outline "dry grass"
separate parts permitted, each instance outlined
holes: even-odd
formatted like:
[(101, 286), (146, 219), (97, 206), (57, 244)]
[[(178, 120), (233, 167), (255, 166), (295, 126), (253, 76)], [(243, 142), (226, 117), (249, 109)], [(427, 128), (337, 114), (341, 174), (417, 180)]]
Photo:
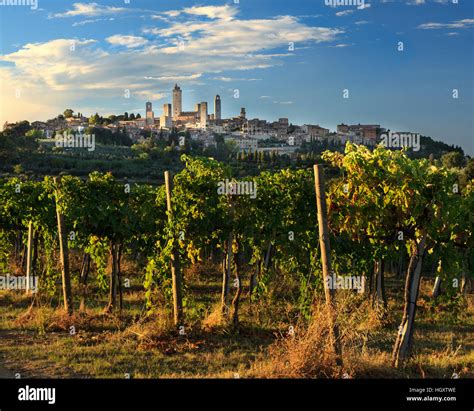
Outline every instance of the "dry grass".
[(206, 330), (211, 331), (227, 326), (229, 323), (228, 317), (226, 317), (222, 311), (221, 303), (216, 303), (212, 308), (207, 316), (203, 322), (203, 328)]
[(176, 334), (176, 327), (174, 326), (172, 314), (170, 311), (163, 310), (159, 313), (155, 313), (149, 316), (143, 317), (129, 326), (121, 333), (120, 337), (126, 337), (133, 336), (140, 341), (152, 341), (169, 335)]
[(385, 320), (380, 310), (372, 307), (369, 302), (363, 301), (357, 296), (347, 294), (338, 299), (337, 305), (338, 313), (336, 320), (339, 331), (339, 342), (341, 346), (343, 363), (339, 366), (330, 337), (331, 323), (326, 306), (322, 303), (318, 303), (314, 306), (312, 319), (307, 326), (302, 324), (295, 327), (279, 338), (269, 349), (266, 358), (253, 364), (250, 376), (260, 378), (349, 378), (362, 375), (369, 376), (375, 370), (375, 375), (380, 376), (380, 370), (385, 367), (388, 359), (386, 354), (381, 353), (375, 359), (373, 352), (369, 354), (367, 347), (371, 335), (376, 334), (377, 330), (381, 329)]
[[(308, 323), (304, 319), (295, 300), (291, 282), (279, 279), (271, 283), (267, 293), (250, 303), (247, 292), (243, 293), (240, 314), (241, 326), (236, 333), (222, 314), (219, 302), (221, 289), (219, 267), (202, 265), (193, 268), (194, 273), (186, 279), (193, 299), (186, 311), (185, 335), (180, 335), (174, 326), (169, 306), (158, 306), (154, 314), (146, 315), (143, 290), (138, 277), (131, 274), (132, 287), (124, 291), (124, 309), (122, 314), (103, 314), (107, 296), (91, 292), (87, 310), (68, 316), (60, 308), (61, 302), (58, 296), (30, 310), (31, 298), (13, 291), (0, 291), (0, 364), (13, 371), (32, 376), (89, 377), (121, 378), (128, 372), (135, 378), (288, 378), (449, 378), (456, 372), (461, 378), (474, 377), (474, 308), (472, 296), (468, 296), (466, 306), (462, 305), (459, 315), (454, 319), (448, 306), (444, 304), (434, 305), (430, 302), (428, 282), (422, 287), (415, 329), (413, 356), (403, 369), (393, 369), (390, 364), (390, 356), (403, 306), (403, 283), (393, 281), (388, 289), (389, 305), (386, 311), (374, 308), (366, 295), (358, 295), (347, 292), (338, 293), (337, 311), (343, 364), (339, 367), (328, 340), (329, 324), (324, 305), (315, 304), (313, 319)], [(70, 334), (72, 325), (77, 333)]]
[(338, 365), (329, 336), (330, 324), (325, 305), (320, 303), (314, 306), (313, 316), (309, 324), (296, 326), (293, 333), (282, 333), (273, 345), (252, 364), (248, 376), (252, 378), (439, 378), (451, 378), (455, 372), (460, 378), (474, 378), (474, 336), (472, 322), (472, 310), (468, 309), (466, 313), (471, 319), (462, 327), (456, 327), (448, 322), (444, 324), (433, 324), (425, 319), (419, 317), (415, 332), (413, 354), (410, 360), (401, 369), (396, 369), (391, 366), (391, 350), (395, 337), (397, 321), (392, 314), (397, 312), (395, 302), (390, 302), (387, 310), (373, 307), (371, 303), (361, 297), (346, 295), (338, 297), (336, 319), (339, 329), (342, 352), (342, 364)]

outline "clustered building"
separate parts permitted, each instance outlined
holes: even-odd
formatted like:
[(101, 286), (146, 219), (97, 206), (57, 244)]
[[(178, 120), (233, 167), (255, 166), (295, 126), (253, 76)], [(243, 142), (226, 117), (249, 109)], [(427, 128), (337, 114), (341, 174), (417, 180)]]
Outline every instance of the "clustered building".
[(245, 108), (241, 108), (239, 116), (228, 119), (222, 119), (222, 103), (220, 95), (216, 95), (214, 99), (213, 113), (209, 112), (210, 108), (208, 102), (205, 101), (195, 104), (193, 111), (183, 111), (182, 94), (181, 88), (176, 84), (172, 91), (172, 104), (163, 104), (163, 114), (157, 118), (154, 114), (151, 101), (146, 103), (146, 109), (145, 122), (138, 120), (131, 120), (122, 124), (125, 128), (142, 127), (144, 126), (152, 129), (167, 130), (174, 128), (181, 130), (189, 130), (197, 132), (220, 133), (226, 133), (239, 131), (243, 130), (246, 126), (247, 121)]
[[(270, 122), (259, 118), (247, 119), (246, 108), (241, 108), (239, 116), (223, 119), (221, 97), (217, 94), (214, 99), (213, 113), (209, 113), (209, 104), (205, 101), (195, 104), (193, 111), (183, 111), (182, 96), (182, 89), (176, 83), (172, 91), (172, 103), (163, 104), (162, 115), (155, 117), (152, 102), (146, 102), (144, 118), (137, 118), (125, 120), (104, 126), (111, 129), (119, 127), (125, 128), (133, 139), (140, 139), (143, 135), (142, 131), (147, 130), (166, 133), (173, 129), (180, 131), (189, 131), (191, 138), (201, 141), (205, 146), (215, 145), (214, 134), (222, 134), (225, 141), (233, 141), (239, 150), (247, 152), (270, 151), (282, 154), (292, 154), (305, 143), (338, 144), (344, 144), (349, 141), (374, 147), (380, 140), (380, 135), (386, 131), (379, 124), (357, 125), (338, 124), (336, 132), (332, 132), (328, 129), (317, 125), (306, 124), (301, 126), (291, 124), (288, 118), (280, 118), (276, 121)], [(87, 126), (88, 118), (80, 116), (66, 119), (52, 129), (68, 127), (74, 131), (81, 127)], [(51, 133), (51, 125), (39, 122), (34, 122), (35, 128), (42, 129), (48, 137)]]

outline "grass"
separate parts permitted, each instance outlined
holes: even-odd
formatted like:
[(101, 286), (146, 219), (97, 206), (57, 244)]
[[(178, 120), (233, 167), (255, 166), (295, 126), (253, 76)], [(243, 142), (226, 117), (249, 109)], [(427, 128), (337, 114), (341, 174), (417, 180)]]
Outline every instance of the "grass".
[[(220, 289), (218, 270), (208, 270), (212, 274), (193, 273), (189, 275), (189, 286), (195, 304), (204, 308), (186, 324), (185, 335), (181, 335), (173, 328), (169, 310), (160, 307), (152, 316), (145, 316), (143, 307), (144, 295), (138, 284), (138, 278), (133, 278), (133, 286), (125, 292), (124, 309), (122, 314), (104, 315), (105, 296), (88, 300), (87, 309), (68, 318), (57, 306), (60, 302), (55, 298), (52, 306), (35, 307), (29, 311), (30, 298), (17, 291), (0, 291), (0, 377), (14, 377), (17, 372), (24, 377), (87, 378), (124, 378), (129, 375), (133, 378), (237, 378), (286, 377), (413, 378), (451, 378), (454, 372), (461, 378), (473, 378), (474, 352), (474, 308), (471, 300), (454, 319), (438, 311), (434, 314), (428, 295), (429, 285), (427, 281), (422, 285), (420, 307), (417, 314), (413, 357), (404, 368), (394, 369), (390, 366), (390, 355), (401, 314), (401, 287), (391, 285), (389, 291), (389, 309), (384, 318), (359, 296), (347, 296), (339, 303), (344, 365), (337, 368), (327, 346), (324, 312), (316, 310), (312, 322), (309, 326), (296, 318), (297, 309), (289, 300), (264, 298), (260, 301), (250, 304), (245, 293), (241, 314), (241, 326), (236, 333), (220, 319), (216, 312)], [(294, 326), (295, 333), (292, 337), (288, 332), (290, 326)]]

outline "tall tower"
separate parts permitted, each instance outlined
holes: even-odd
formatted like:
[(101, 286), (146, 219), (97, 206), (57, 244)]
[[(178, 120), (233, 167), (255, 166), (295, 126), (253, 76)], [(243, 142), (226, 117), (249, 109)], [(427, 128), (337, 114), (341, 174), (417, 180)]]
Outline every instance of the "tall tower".
[(147, 102), (146, 105), (146, 124), (148, 125), (152, 125), (154, 122), (154, 114), (152, 110), (152, 104), (151, 102)]
[(245, 108), (241, 108), (240, 116), (242, 119), (246, 119), (246, 110)]
[(163, 115), (167, 117), (172, 117), (172, 105), (170, 104), (164, 104), (163, 107)]
[(221, 99), (219, 95), (217, 95), (215, 96), (214, 105), (214, 118), (216, 122), (221, 120)]
[(205, 129), (207, 127), (208, 109), (208, 103), (206, 102), (201, 102), (200, 105), (200, 125), (202, 129)]
[(172, 92), (173, 98), (172, 104), (173, 110), (173, 118), (175, 121), (177, 117), (181, 115), (182, 111), (182, 90), (178, 86), (176, 83), (175, 86)]

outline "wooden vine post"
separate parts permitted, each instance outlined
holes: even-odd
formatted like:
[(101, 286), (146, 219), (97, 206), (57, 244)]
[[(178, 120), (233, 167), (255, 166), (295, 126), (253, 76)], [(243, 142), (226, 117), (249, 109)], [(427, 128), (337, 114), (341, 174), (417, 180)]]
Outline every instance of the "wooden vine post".
[(221, 298), (221, 308), (222, 314), (226, 315), (228, 312), (229, 303), (230, 287), (230, 281), (232, 268), (233, 254), (232, 246), (233, 242), (233, 235), (232, 230), (229, 234), (228, 240), (225, 244), (226, 250), (224, 254), (223, 267), (223, 276)]
[[(171, 266), (172, 286), (173, 302), (174, 324), (178, 326), (182, 325), (183, 318), (182, 291), (182, 281), (179, 260), (179, 254), (175, 245), (173, 248), (171, 255)], [(165, 179), (166, 197), (167, 201), (168, 219), (171, 224), (173, 219), (171, 198), (172, 186), (172, 182), (169, 170), (164, 173)]]
[(72, 314), (73, 310), (69, 264), (69, 259), (67, 237), (65, 226), (64, 216), (61, 213), (59, 205), (59, 199), (60, 179), (55, 176), (53, 180), (56, 187), (56, 208), (58, 231), (60, 250), (60, 257), (62, 272), (62, 283), (64, 306), (65, 309), (68, 314)]
[(27, 295), (30, 291), (30, 287), (32, 278), (32, 259), (33, 237), (33, 224), (31, 220), (29, 223), (28, 236), (27, 254), (26, 281), (26, 291)]
[(338, 365), (342, 364), (341, 348), (340, 344), (338, 327), (335, 320), (335, 288), (336, 282), (332, 272), (330, 252), (329, 233), (327, 218), (327, 210), (325, 190), (324, 173), (323, 165), (314, 165), (315, 187), (316, 192), (317, 214), (322, 266), (325, 297), (329, 320), (331, 344), (336, 355), (336, 361)]

